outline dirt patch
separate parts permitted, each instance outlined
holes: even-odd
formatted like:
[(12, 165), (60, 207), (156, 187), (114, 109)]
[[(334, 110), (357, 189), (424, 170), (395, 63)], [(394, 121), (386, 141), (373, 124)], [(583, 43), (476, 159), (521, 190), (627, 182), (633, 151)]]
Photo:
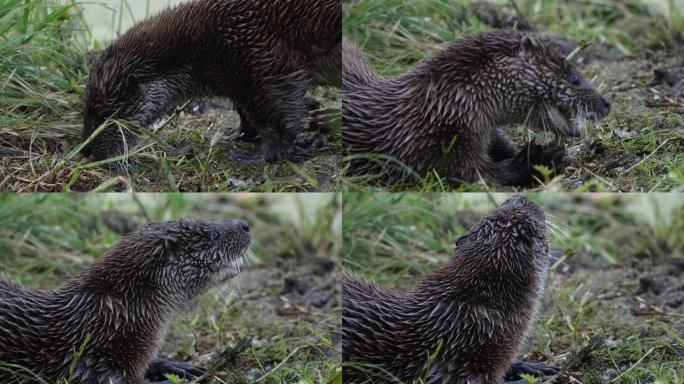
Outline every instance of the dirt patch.
[[(224, 330), (233, 341), (219, 347), (211, 344), (211, 339), (199, 328), (195, 349), (212, 352), (197, 356), (183, 352), (183, 348), (178, 349), (178, 344), (183, 344), (181, 335), (169, 334), (165, 350), (170, 355), (185, 359), (192, 359), (198, 364), (210, 367), (221, 360), (228, 350), (233, 358), (213, 374), (225, 382), (250, 383), (268, 374), (273, 370), (279, 370), (279, 376), (287, 382), (299, 382), (302, 378), (296, 368), (298, 364), (305, 364), (314, 369), (323, 370), (322, 360), (336, 366), (341, 358), (341, 340), (337, 332), (340, 325), (339, 310), (339, 269), (334, 258), (313, 257), (308, 259), (278, 258), (275, 265), (261, 265), (246, 269), (228, 290), (234, 290), (237, 296), (230, 312), (234, 314), (229, 328)], [(288, 345), (283, 352), (283, 343)]]
[[(632, 375), (620, 382), (655, 382), (653, 374), (660, 361), (676, 362), (676, 358), (684, 358), (684, 347), (681, 343), (684, 312), (684, 258), (673, 257), (664, 260), (656, 258), (638, 259), (619, 265), (608, 266), (603, 263), (569, 262), (560, 266), (550, 277), (542, 313), (547, 329), (548, 342), (544, 353), (532, 358), (554, 362), (566, 370), (558, 378), (558, 383), (605, 383), (618, 378), (618, 372), (624, 372), (633, 365)], [(663, 365), (669, 369), (683, 369), (675, 366)], [(635, 365), (642, 357), (641, 366)]]

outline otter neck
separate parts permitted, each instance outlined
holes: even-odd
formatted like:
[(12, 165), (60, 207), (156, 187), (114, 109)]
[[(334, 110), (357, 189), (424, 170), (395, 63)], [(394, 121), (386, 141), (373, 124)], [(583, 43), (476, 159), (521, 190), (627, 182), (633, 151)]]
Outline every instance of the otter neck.
[[(445, 265), (423, 280), (416, 291), (419, 297), (426, 302), (447, 302), (457, 300), (459, 303), (492, 306), (503, 309), (510, 309), (528, 305), (536, 300), (544, 279), (540, 266), (534, 265), (530, 255), (515, 255), (519, 260), (506, 267), (502, 267), (504, 261), (497, 261), (496, 265), (483, 263), (482, 260), (467, 260), (463, 257), (456, 255)], [(529, 264), (523, 261), (530, 260)], [(477, 279), (472, 278), (477, 275)]]
[[(124, 250), (114, 248), (101, 261), (91, 266), (80, 275), (69, 283), (66, 288), (76, 296), (91, 297), (93, 301), (103, 304), (118, 303), (118, 311), (138, 310), (142, 309), (146, 312), (161, 316), (165, 316), (183, 305), (188, 297), (180, 289), (174, 288), (170, 282), (173, 277), (171, 274), (164, 274), (161, 266), (154, 264), (165, 262), (161, 260), (153, 260), (143, 256), (154, 250), (146, 250), (138, 257), (127, 257)], [(111, 310), (111, 305), (101, 307)]]

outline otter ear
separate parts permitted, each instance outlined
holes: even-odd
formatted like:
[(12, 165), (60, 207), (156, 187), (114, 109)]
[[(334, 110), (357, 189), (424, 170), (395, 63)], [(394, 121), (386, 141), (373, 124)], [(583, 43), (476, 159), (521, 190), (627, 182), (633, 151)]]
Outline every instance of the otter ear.
[(522, 37), (520, 44), (520, 51), (521, 55), (525, 56), (529, 56), (535, 53), (539, 50), (540, 46), (540, 42), (537, 37), (532, 35), (527, 34)]
[(176, 255), (177, 249), (178, 248), (177, 239), (173, 237), (166, 237), (163, 239), (164, 243), (164, 247), (165, 253), (172, 257)]

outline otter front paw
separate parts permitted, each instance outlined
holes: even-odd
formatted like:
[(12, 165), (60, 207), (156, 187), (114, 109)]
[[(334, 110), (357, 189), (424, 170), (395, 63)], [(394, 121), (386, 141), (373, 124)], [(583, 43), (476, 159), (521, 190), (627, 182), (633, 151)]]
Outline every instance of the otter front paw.
[(539, 145), (534, 143), (530, 143), (519, 152), (514, 158), (509, 160), (505, 169), (507, 173), (504, 177), (506, 184), (525, 187), (534, 185), (537, 180), (544, 180), (544, 175), (535, 168), (535, 166), (544, 166), (552, 171), (552, 175), (561, 174), (570, 163), (570, 158), (564, 148), (556, 145)]
[(203, 375), (206, 371), (205, 368), (182, 362), (174, 361), (159, 357), (156, 357), (150, 364), (145, 374), (145, 378), (151, 381), (157, 381), (166, 379), (165, 375), (172, 374), (184, 379), (191, 379), (195, 377)]
[(289, 145), (282, 144), (278, 145), (274, 144), (269, 146), (265, 141), (262, 145), (262, 153), (265, 161), (271, 163), (275, 163), (280, 161), (286, 159), (287, 155), (289, 151)]
[(530, 363), (522, 361), (514, 361), (511, 365), (508, 371), (505, 376), (505, 380), (516, 380), (521, 379), (520, 375), (527, 374), (539, 377), (543, 377), (555, 375), (559, 373), (560, 368), (552, 365)]
[(253, 127), (245, 125), (246, 124), (241, 124), (238, 132), (239, 132), (236, 138), (237, 141), (246, 142), (256, 142), (259, 136), (257, 131)]
[(550, 144), (545, 146), (541, 146), (541, 155), (538, 163), (532, 163), (536, 165), (543, 165), (552, 170), (554, 175), (562, 174), (566, 168), (570, 165), (571, 159), (564, 147), (553, 144)]

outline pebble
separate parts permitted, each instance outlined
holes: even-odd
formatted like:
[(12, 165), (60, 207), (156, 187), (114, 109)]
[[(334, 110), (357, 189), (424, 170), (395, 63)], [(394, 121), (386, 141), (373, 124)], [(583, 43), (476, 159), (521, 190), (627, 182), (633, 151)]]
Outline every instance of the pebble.
[(637, 134), (637, 132), (621, 130), (617, 130), (613, 131), (613, 133), (615, 136), (622, 139), (627, 138), (635, 137)]

